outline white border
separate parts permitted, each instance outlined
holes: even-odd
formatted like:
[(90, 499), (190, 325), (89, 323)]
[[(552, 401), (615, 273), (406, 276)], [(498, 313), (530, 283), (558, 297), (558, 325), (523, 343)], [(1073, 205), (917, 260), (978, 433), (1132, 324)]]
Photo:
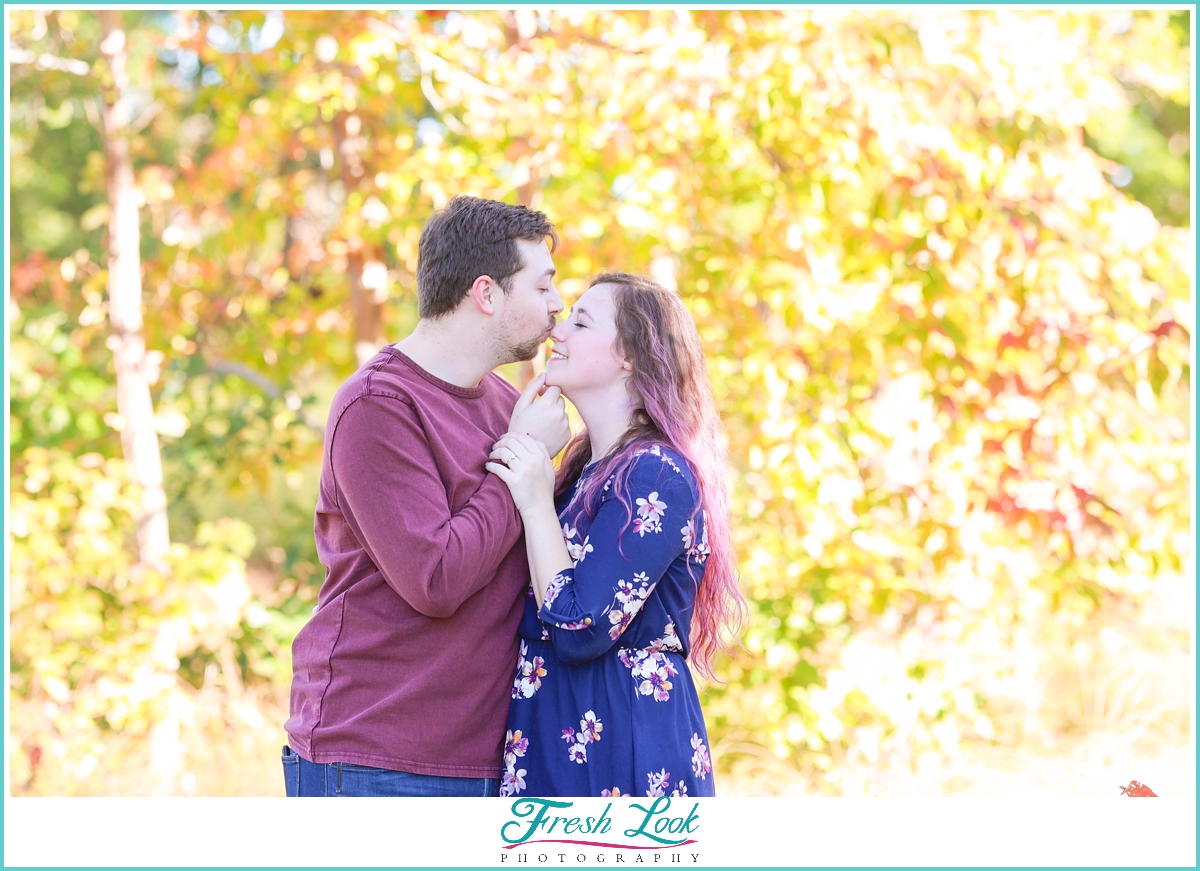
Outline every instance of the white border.
[[(5, 835), (21, 832), (17, 843), (5, 837), (5, 866), (267, 866), (326, 867), (415, 865), (531, 868), (541, 866), (577, 867), (918, 866), (1195, 866), (1195, 800), (1162, 798), (1155, 801), (1104, 799), (701, 799), (697, 843), (677, 850), (614, 850), (547, 844), (504, 850), (499, 831), (512, 818), (508, 799), (361, 799), (356, 801), (292, 802), (281, 799), (44, 799), (9, 800), (5, 815)], [(626, 805), (612, 809), (619, 827), (638, 813)]]

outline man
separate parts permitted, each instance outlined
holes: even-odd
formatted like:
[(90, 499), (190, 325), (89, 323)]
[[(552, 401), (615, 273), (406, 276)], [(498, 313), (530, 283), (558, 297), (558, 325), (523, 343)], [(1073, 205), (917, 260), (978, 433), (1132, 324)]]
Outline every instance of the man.
[(529, 578), (520, 520), (504, 482), (484, 470), (491, 447), (506, 432), (527, 432), (558, 453), (570, 435), (560, 392), (536, 378), (521, 395), (492, 371), (498, 365), (533, 358), (563, 308), (547, 238), (556, 249), (558, 238), (543, 213), (484, 199), (457, 197), (427, 223), (419, 243), (418, 272), (419, 324), (409, 337), (380, 351), (341, 386), (330, 411), (315, 526), (318, 554), (327, 571), (314, 615), (294, 641), (291, 704), (283, 762), (288, 795), (497, 795), (507, 712), (517, 656), (517, 628)]

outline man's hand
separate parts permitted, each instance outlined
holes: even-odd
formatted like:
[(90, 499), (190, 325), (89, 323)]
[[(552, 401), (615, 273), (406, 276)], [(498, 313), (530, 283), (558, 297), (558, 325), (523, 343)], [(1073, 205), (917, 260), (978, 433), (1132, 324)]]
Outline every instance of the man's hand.
[(509, 433), (527, 433), (544, 444), (552, 457), (556, 456), (565, 446), (571, 435), (563, 398), (558, 387), (545, 387), (546, 375), (542, 373), (535, 377), (526, 387), (515, 405), (509, 424)]

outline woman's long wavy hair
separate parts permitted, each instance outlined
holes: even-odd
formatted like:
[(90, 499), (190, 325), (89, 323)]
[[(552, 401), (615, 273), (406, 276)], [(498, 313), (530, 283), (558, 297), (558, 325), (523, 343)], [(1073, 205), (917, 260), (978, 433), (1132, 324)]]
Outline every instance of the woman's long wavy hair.
[[(666, 444), (690, 462), (698, 480), (710, 552), (696, 594), (690, 637), (690, 661), (703, 678), (714, 679), (712, 661), (719, 652), (726, 652), (746, 616), (746, 602), (738, 586), (738, 573), (731, 540), (729, 495), (726, 482), (727, 450), (697, 328), (679, 296), (647, 278), (625, 273), (603, 273), (588, 285), (612, 284), (618, 353), (632, 362), (632, 375), (627, 383), (634, 409), (629, 428), (584, 484), (579, 494), (585, 505), (595, 505), (596, 491), (613, 475), (613, 489), (627, 512), (627, 528), (634, 514), (626, 483), (637, 451), (655, 444)], [(585, 430), (568, 442), (556, 478), (556, 496), (574, 484), (591, 458), (590, 438)]]

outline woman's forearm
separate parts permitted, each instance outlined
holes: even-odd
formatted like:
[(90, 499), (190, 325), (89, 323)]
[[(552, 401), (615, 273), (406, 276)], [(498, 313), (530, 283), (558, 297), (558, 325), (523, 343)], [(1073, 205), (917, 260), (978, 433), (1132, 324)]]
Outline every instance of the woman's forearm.
[(539, 609), (543, 606), (546, 591), (550, 583), (559, 572), (573, 567), (573, 562), (568, 552), (557, 517), (552, 505), (541, 506), (522, 512), (522, 517), (529, 568), (536, 602)]

